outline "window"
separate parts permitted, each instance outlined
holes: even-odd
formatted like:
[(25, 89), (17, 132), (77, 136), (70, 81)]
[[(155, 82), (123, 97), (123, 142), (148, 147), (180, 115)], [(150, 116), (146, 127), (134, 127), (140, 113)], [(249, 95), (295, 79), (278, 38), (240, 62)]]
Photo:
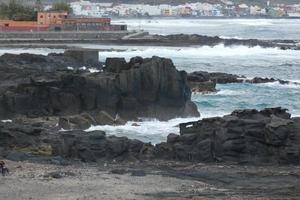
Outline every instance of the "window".
[(40, 14), (40, 18), (43, 18), (45, 16), (41, 15)]
[(9, 24), (5, 24), (5, 27), (9, 27)]

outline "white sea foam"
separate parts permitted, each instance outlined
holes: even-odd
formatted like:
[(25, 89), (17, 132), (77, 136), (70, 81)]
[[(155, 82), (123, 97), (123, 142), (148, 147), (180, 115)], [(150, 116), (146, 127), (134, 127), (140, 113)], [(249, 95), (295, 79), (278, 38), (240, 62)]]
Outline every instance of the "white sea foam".
[(265, 87), (265, 86), (269, 87), (282, 88), (296, 89), (300, 89), (300, 84), (291, 83), (285, 84), (281, 84), (277, 81), (275, 82), (265, 83), (259, 84), (255, 84), (258, 86)]
[(175, 19), (163, 20), (159, 19), (158, 21), (157, 19), (151, 20), (144, 20), (142, 19), (140, 20), (115, 21), (112, 23), (117, 24), (127, 24), (129, 27), (133, 28), (155, 28), (153, 27), (160, 28), (164, 28), (169, 27), (167, 28), (172, 28), (181, 27), (179, 28), (185, 27), (189, 28), (194, 27), (217, 27), (221, 25), (217, 23), (208, 23), (202, 20), (195, 20), (183, 19), (179, 20)]
[[(158, 142), (162, 139), (166, 139), (167, 135), (171, 133), (179, 134), (179, 129), (178, 124), (182, 123), (199, 120), (201, 118), (177, 118), (167, 121), (159, 121), (154, 119), (141, 122), (137, 122), (131, 121), (127, 123), (124, 125), (113, 126), (109, 125), (99, 126), (92, 126), (88, 129), (86, 131), (88, 132), (96, 130), (101, 130), (106, 132), (106, 134), (111, 135), (116, 135), (123, 136), (123, 135), (134, 138), (153, 138), (157, 137), (161, 138), (161, 139), (155, 140), (150, 139), (150, 141), (156, 141)], [(138, 125), (139, 126), (133, 126), (134, 123)]]
[(236, 90), (223, 89), (221, 90), (216, 93), (215, 94), (215, 95), (230, 96), (239, 96), (244, 94), (246, 92), (242, 91)]
[(231, 36), (233, 37), (227, 36), (218, 36), (222, 39), (239, 39), (240, 40), (244, 39), (244, 38), (237, 36)]
[(1, 122), (6, 123), (12, 123), (12, 120), (8, 119), (6, 120), (1, 120)]
[(250, 48), (245, 46), (240, 46), (226, 47), (223, 45), (218, 45), (213, 47), (206, 46), (202, 47), (183, 47), (179, 48), (157, 47), (147, 47), (149, 48), (141, 47), (128, 47), (128, 49), (124, 51), (104, 51), (100, 52), (100, 60), (103, 61), (108, 57), (125, 57), (128, 61), (132, 57), (136, 56), (147, 57), (158, 56), (171, 58), (176, 59), (176, 58), (187, 59), (197, 59), (211, 57), (215, 58), (224, 57), (251, 56), (263, 56), (261, 55), (272, 57), (280, 56), (286, 58), (294, 59), (298, 59), (300, 55), (300, 51), (288, 50), (282, 50), (275, 48), (270, 48), (254, 47)]
[(88, 69), (90, 73), (99, 73), (101, 71), (95, 68), (90, 68)]
[(41, 48), (7, 48), (3, 48), (1, 49), (0, 50), (0, 56), (6, 53), (15, 54), (17, 55), (23, 53), (37, 54), (44, 55), (48, 55), (50, 53), (63, 53), (64, 51), (63, 49), (59, 49)]
[(275, 25), (270, 21), (262, 20), (248, 21), (242, 20), (244, 21), (236, 21), (235, 24), (250, 26), (270, 26)]

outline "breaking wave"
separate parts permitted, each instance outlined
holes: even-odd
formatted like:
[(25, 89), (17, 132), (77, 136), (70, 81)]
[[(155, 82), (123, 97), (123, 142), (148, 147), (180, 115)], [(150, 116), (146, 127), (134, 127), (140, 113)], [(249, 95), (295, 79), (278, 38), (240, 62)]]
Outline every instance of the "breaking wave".
[(129, 47), (123, 51), (100, 51), (100, 57), (101, 61), (104, 61), (106, 57), (125, 57), (128, 61), (132, 57), (136, 56), (147, 57), (157, 56), (171, 58), (175, 59), (177, 58), (194, 59), (208, 57), (212, 57), (216, 58), (221, 57), (251, 56), (255, 55), (259, 56), (263, 55), (271, 57), (278, 56), (287, 58), (291, 58), (298, 59), (300, 55), (300, 51), (290, 50), (281, 50), (277, 48), (264, 48), (257, 46), (252, 48), (244, 46), (238, 46), (226, 47), (221, 44), (216, 46), (212, 47), (207, 46), (199, 47), (169, 48), (171, 47), (147, 47), (149, 48), (141, 47)]
[(42, 48), (4, 48), (6, 49), (2, 48), (4, 49), (0, 49), (0, 56), (6, 53), (14, 54), (18, 54), (27, 53), (33, 54), (48, 55), (50, 53), (62, 53), (66, 50), (62, 49), (58, 49)]
[(176, 118), (168, 121), (159, 121), (154, 119), (141, 122), (136, 122), (132, 121), (127, 123), (124, 125), (113, 126), (109, 125), (101, 126), (92, 126), (86, 130), (88, 132), (98, 130), (105, 131), (109, 135), (126, 136), (130, 138), (139, 139), (146, 142), (158, 143), (162, 141), (166, 141), (167, 135), (171, 133), (179, 134), (179, 124), (187, 122), (196, 121), (201, 118)]

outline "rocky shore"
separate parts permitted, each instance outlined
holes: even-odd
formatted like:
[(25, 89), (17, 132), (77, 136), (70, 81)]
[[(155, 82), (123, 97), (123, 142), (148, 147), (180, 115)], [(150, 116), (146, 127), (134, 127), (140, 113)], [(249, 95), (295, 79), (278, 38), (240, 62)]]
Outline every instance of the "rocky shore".
[[(18, 55), (6, 54), (0, 57), (0, 158), (5, 160), (11, 172), (9, 176), (0, 178), (0, 199), (129, 199), (222, 199), (235, 198), (244, 199), (267, 198), (271, 199), (298, 198), (300, 189), (298, 185), (300, 157), (300, 117), (292, 117), (284, 108), (267, 108), (263, 110), (237, 110), (226, 116), (204, 119), (179, 125), (180, 134), (169, 133), (167, 141), (155, 145), (134, 139), (109, 135), (102, 131), (86, 131), (92, 125), (111, 125), (124, 124), (129, 120), (138, 120), (142, 117), (166, 120), (176, 117), (200, 116), (196, 106), (191, 100), (191, 86), (203, 83), (231, 83), (243, 81), (239, 76), (220, 73), (197, 72), (190, 74), (177, 70), (170, 59), (155, 57), (145, 59), (136, 57), (127, 62), (122, 58), (108, 58), (105, 63), (98, 63), (98, 53), (74, 50), (59, 54), (51, 54), (47, 56), (24, 54)], [(264, 82), (269, 80), (255, 78), (252, 82)]]
[[(79, 159), (86, 162), (117, 159), (121, 160), (167, 159), (183, 161), (210, 162), (237, 162), (257, 164), (262, 163), (277, 163), (299, 164), (299, 129), (300, 123), (299, 118), (291, 118), (289, 113), (280, 108), (272, 108), (259, 111), (253, 110), (235, 111), (230, 115), (219, 118), (204, 119), (200, 121), (180, 125), (180, 136), (173, 134), (169, 135), (166, 143), (154, 145), (122, 137), (108, 136), (102, 131), (85, 132), (92, 125), (111, 125), (124, 124), (129, 120), (137, 120), (142, 117), (166, 120), (176, 117), (200, 116), (196, 106), (191, 100), (191, 91), (188, 85), (192, 82), (230, 83), (242, 81), (239, 76), (221, 73), (194, 72), (188, 75), (182, 71), (177, 71), (171, 60), (157, 57), (146, 59), (138, 57), (133, 58), (127, 63), (124, 58), (108, 58), (103, 68), (95, 61), (98, 54), (88, 51), (68, 51), (63, 54), (51, 54), (47, 56), (24, 54), (18, 55), (6, 54), (0, 57), (0, 121), (1, 155), (10, 159), (20, 160), (34, 158), (41, 155), (43, 159), (47, 156), (58, 156), (65, 159)], [(92, 73), (86, 69), (82, 69), (82, 65), (89, 67), (98, 67), (96, 73)], [(254, 82), (262, 82), (256, 78)]]

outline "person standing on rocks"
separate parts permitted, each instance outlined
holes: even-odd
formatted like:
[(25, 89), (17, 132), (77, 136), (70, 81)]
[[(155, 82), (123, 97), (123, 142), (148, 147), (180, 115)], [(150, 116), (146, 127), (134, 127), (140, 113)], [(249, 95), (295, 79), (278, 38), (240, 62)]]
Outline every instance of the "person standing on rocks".
[(9, 174), (9, 171), (7, 167), (6, 169), (5, 162), (4, 161), (0, 161), (0, 173), (2, 173), (2, 176), (5, 176)]

